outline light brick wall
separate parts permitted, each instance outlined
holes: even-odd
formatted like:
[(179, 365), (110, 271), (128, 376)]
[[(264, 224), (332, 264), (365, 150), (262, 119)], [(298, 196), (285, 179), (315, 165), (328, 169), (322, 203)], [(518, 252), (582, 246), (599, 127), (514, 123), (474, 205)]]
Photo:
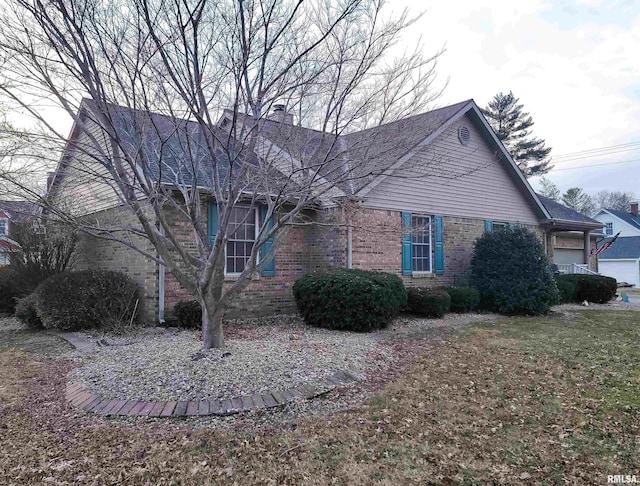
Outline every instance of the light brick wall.
[[(155, 262), (121, 243), (114, 241), (81, 234), (79, 238), (77, 256), (75, 268), (79, 270), (88, 269), (99, 269), (119, 271), (124, 273), (136, 281), (142, 287), (145, 297), (143, 302), (144, 306), (145, 320), (149, 323), (157, 322), (158, 314), (158, 270)], [(114, 227), (133, 227), (140, 226), (137, 218), (132, 214), (119, 208), (114, 208), (91, 215), (91, 223), (105, 228)], [(136, 236), (129, 237), (131, 243), (155, 255), (155, 249), (146, 238)]]

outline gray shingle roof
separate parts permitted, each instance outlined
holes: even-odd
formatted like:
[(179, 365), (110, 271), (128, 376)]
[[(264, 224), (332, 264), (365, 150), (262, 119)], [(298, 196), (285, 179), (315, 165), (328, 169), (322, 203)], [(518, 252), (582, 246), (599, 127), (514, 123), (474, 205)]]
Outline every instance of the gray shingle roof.
[[(640, 258), (640, 236), (635, 236), (631, 237), (618, 237), (611, 247), (599, 254), (599, 259), (619, 259)], [(605, 241), (609, 241), (613, 238), (608, 238), (598, 245), (601, 246)]]
[(640, 229), (640, 216), (635, 216), (629, 212), (621, 211), (618, 210), (605, 208), (605, 210), (609, 212), (629, 224), (639, 229)]
[(580, 223), (586, 223), (603, 225), (598, 221), (571, 209), (547, 197), (537, 194), (540, 200), (550, 214), (552, 218)]
[[(462, 102), (364, 130), (341, 135), (332, 134), (266, 119), (259, 121), (260, 133), (280, 148), (309, 167), (313, 167), (326, 179), (335, 183), (347, 194), (356, 194), (377, 176), (381, 174), (438, 129), (473, 100), (467, 100)], [(245, 124), (250, 117), (244, 117)], [(228, 118), (231, 112), (226, 112)]]

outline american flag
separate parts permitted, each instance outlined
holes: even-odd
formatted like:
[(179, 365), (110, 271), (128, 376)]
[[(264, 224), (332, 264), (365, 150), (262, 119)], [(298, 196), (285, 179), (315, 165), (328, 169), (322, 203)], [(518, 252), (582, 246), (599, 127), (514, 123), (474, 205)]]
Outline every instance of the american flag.
[[(605, 242), (602, 246), (591, 251), (591, 256), (596, 256), (602, 252), (605, 251), (611, 247), (620, 234), (620, 232), (619, 232), (609, 241)], [(597, 242), (596, 245), (597, 247)]]

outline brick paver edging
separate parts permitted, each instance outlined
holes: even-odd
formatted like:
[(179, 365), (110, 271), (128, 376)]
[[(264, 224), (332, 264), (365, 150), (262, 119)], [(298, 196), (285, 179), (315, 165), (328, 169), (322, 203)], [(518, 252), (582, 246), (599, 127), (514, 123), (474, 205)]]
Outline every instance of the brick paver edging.
[(311, 399), (325, 394), (339, 386), (345, 385), (358, 380), (353, 375), (344, 371), (340, 371), (313, 385), (304, 385), (297, 388), (223, 400), (175, 401), (151, 401), (107, 399), (90, 392), (88, 388), (79, 383), (67, 384), (65, 397), (70, 404), (89, 412), (100, 413), (106, 416), (138, 416), (161, 417), (206, 416), (226, 416), (250, 410), (282, 406), (287, 403), (300, 398)]

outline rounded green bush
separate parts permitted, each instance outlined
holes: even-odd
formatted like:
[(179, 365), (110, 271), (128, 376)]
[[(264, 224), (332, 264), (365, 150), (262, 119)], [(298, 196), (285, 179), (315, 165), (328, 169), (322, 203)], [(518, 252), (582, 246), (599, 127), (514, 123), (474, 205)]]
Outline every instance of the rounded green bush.
[(202, 325), (202, 307), (196, 300), (189, 300), (187, 301), (179, 301), (174, 306), (174, 314), (180, 327), (190, 329), (199, 329)]
[(480, 296), (479, 292), (476, 288), (469, 286), (463, 286), (459, 287), (446, 287), (445, 289), (451, 298), (450, 311), (456, 313), (462, 313), (474, 310), (478, 307), (480, 300)]
[(118, 330), (132, 323), (139, 324), (143, 314), (142, 309), (143, 300), (138, 284), (123, 273), (104, 270), (89, 270), (63, 273), (50, 277), (39, 285), (36, 291), (36, 309), (44, 327), (62, 330), (79, 330), (93, 328), (100, 328), (108, 330)]
[(541, 243), (535, 235), (525, 228), (515, 227), (493, 232), (488, 232), (476, 240), (471, 263), (471, 282), (480, 292), (480, 307), (510, 315), (524, 314), (533, 315), (546, 313), (560, 299), (551, 269)]
[(562, 302), (581, 302), (586, 301), (596, 303), (605, 303), (614, 298), (617, 291), (617, 281), (613, 278), (599, 275), (581, 274), (556, 275), (556, 282), (560, 291)]
[(336, 269), (326, 272), (310, 273), (297, 280), (292, 289), (297, 306), (302, 316), (309, 325), (332, 329), (365, 332), (386, 327), (407, 302), (407, 295), (401, 280), (398, 276), (376, 272), (357, 270)]
[(426, 317), (437, 318), (442, 318), (450, 309), (451, 301), (451, 297), (447, 291), (443, 288), (435, 288), (413, 287), (407, 289), (408, 297), (408, 306), (411, 313)]
[(580, 275), (578, 281), (578, 286), (577, 295), (578, 301), (585, 301), (596, 303), (606, 303), (615, 297), (617, 290), (617, 282), (614, 278), (598, 275)]
[(18, 299), (15, 311), (15, 317), (29, 327), (35, 329), (42, 328), (42, 322), (37, 312), (36, 303), (37, 296), (35, 292), (22, 298)]

